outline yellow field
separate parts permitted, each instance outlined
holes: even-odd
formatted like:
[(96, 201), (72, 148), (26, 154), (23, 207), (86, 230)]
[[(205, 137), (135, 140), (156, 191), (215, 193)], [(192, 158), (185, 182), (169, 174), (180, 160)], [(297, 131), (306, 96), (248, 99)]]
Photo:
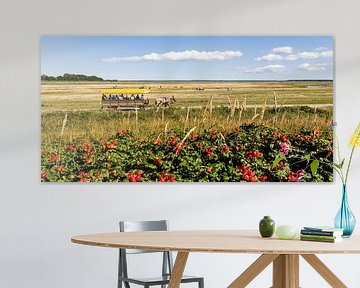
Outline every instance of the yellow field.
[[(189, 82), (170, 83), (148, 82), (144, 83), (140, 82), (62, 83), (52, 82), (42, 84), (41, 90), (42, 120), (42, 144), (46, 146), (51, 145), (55, 142), (68, 143), (75, 141), (90, 141), (113, 135), (115, 131), (124, 128), (131, 130), (140, 137), (149, 137), (171, 129), (186, 131), (196, 126), (198, 130), (210, 128), (223, 129), (230, 129), (238, 126), (245, 122), (253, 122), (283, 129), (290, 132), (302, 129), (322, 129), (332, 122), (333, 87), (331, 82), (203, 82), (199, 83)], [(101, 110), (101, 89), (114, 87), (132, 89), (143, 87), (151, 91), (144, 96), (150, 100), (149, 109), (136, 111), (115, 111)], [(177, 101), (168, 108), (154, 109), (154, 102), (157, 97), (174, 95)]]
[(229, 105), (229, 101), (236, 101), (240, 104), (246, 102), (246, 105), (265, 105), (270, 105), (274, 104), (274, 91), (276, 94), (277, 105), (299, 105), (303, 106), (320, 105), (332, 105), (333, 101), (333, 86), (332, 82), (311, 82), (197, 82), (116, 82), (98, 82), (94, 83), (86, 82), (81, 83), (55, 82), (42, 83), (41, 90), (41, 94), (42, 112), (61, 111), (98, 110), (101, 106), (101, 94), (100, 90), (106, 88), (127, 88), (132, 89), (142, 87), (150, 89), (150, 93), (145, 96), (150, 99), (150, 107), (154, 105), (154, 100), (159, 97), (164, 96), (170, 96), (174, 95), (177, 101), (172, 107), (205, 107), (212, 97), (213, 106)]

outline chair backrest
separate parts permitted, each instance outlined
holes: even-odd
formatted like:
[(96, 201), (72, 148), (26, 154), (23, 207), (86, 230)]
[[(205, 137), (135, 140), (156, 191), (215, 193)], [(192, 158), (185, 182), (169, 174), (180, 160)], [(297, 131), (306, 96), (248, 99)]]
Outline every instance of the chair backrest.
[(127, 232), (146, 231), (167, 231), (168, 229), (168, 221), (166, 220), (158, 220), (154, 221), (120, 221), (120, 231), (123, 232)]
[[(129, 254), (152, 253), (159, 253), (159, 252), (163, 253), (162, 270), (162, 276), (171, 275), (172, 271), (173, 263), (171, 252), (167, 251), (166, 252), (156, 251), (143, 250), (129, 249), (119, 249), (119, 268), (118, 275), (121, 276), (128, 277), (127, 266), (127, 259), (126, 255)], [(119, 221), (120, 228), (120, 232), (157, 231), (167, 231), (169, 227), (167, 220), (160, 220), (156, 221)], [(130, 287), (128, 283), (126, 287)]]
[[(167, 220), (157, 220), (155, 221), (121, 221), (119, 222), (120, 228), (120, 232), (131, 232), (150, 231), (167, 231), (169, 227), (168, 222)], [(151, 253), (160, 252), (158, 251), (142, 250), (130, 249), (126, 249), (126, 254), (134, 254), (147, 253)]]

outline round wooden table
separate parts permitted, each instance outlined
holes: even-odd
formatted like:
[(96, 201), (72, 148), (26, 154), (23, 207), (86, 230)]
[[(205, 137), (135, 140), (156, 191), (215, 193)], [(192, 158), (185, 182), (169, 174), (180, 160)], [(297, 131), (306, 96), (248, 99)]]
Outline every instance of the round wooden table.
[(189, 252), (231, 253), (263, 254), (236, 279), (227, 288), (238, 288), (245, 287), (270, 264), (273, 263), (273, 288), (299, 288), (299, 258), (300, 254), (332, 287), (340, 288), (347, 287), (315, 254), (351, 254), (360, 253), (360, 237), (356, 235), (339, 243), (327, 243), (302, 241), (298, 239), (288, 240), (282, 240), (274, 238), (262, 238), (256, 230), (220, 230), (208, 231), (201, 231), (122, 232), (93, 234), (76, 236), (71, 239), (73, 243), (103, 247), (149, 250), (166, 251), (174, 251), (178, 252), (168, 288), (178, 288), (184, 271)]

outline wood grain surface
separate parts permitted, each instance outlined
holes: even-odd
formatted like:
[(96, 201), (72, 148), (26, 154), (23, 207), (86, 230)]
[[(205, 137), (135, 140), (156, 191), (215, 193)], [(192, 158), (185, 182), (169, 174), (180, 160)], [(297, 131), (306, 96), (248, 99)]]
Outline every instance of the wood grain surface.
[(135, 249), (189, 252), (239, 253), (262, 254), (341, 254), (346, 253), (355, 254), (360, 253), (360, 239), (359, 235), (354, 235), (350, 238), (338, 243), (328, 243), (301, 241), (297, 238), (292, 240), (282, 240), (275, 238), (262, 238), (259, 234), (257, 230), (194, 230), (192, 231), (130, 232), (100, 233), (95, 234), (75, 236), (70, 240), (75, 243), (94, 246), (105, 247)]

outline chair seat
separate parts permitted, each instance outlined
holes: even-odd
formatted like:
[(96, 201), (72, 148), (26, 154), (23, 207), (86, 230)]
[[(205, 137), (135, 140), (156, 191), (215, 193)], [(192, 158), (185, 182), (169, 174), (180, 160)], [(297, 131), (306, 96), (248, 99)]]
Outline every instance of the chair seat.
[[(123, 280), (122, 281), (136, 284), (141, 285), (147, 284), (154, 285), (168, 284), (170, 280), (170, 276), (165, 276), (163, 277), (159, 277), (139, 278), (133, 278), (119, 277), (119, 280)], [(190, 276), (184, 275), (182, 278), (181, 283), (195, 282), (200, 280), (203, 277)]]

